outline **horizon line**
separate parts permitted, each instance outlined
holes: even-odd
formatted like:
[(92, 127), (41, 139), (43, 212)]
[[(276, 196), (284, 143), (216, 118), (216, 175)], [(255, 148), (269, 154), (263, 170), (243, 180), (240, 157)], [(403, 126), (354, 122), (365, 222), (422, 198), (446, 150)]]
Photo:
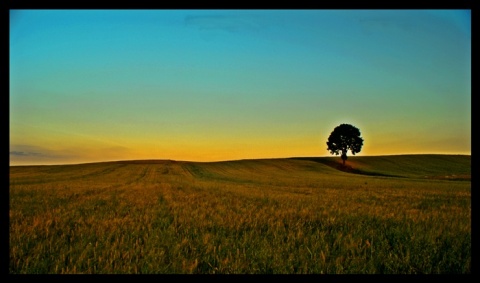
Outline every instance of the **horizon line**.
[[(34, 163), (30, 164), (9, 164), (9, 167), (16, 166), (52, 166), (75, 165), (81, 165), (103, 163), (127, 162), (156, 161), (184, 162), (197, 163), (206, 163), (227, 162), (231, 162), (249, 160), (261, 160), (284, 159), (307, 158), (340, 158), (340, 155), (324, 155), (322, 156), (304, 156), (282, 157), (270, 157), (252, 158), (230, 159), (221, 160), (205, 161), (184, 160), (168, 159), (163, 159), (159, 158), (155, 159), (129, 159), (107, 160), (102, 161), (80, 162), (65, 163), (37, 164)], [(371, 157), (394, 156), (421, 155), (458, 155), (471, 156), (471, 154), (461, 153), (400, 153), (398, 154), (383, 154), (361, 155), (362, 156), (354, 155), (348, 156), (348, 158), (363, 157)]]

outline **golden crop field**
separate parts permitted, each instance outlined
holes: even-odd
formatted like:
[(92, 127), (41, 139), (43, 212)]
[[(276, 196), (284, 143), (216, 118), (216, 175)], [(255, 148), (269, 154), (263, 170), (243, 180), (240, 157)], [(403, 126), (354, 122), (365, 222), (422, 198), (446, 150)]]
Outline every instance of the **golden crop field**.
[(9, 209), (9, 273), (146, 273), (291, 274), (304, 273), (315, 274), (368, 273), (382, 274), (439, 273), (471, 273), (471, 157), (463, 155), (399, 155), (401, 156), (350, 157), (346, 163), (354, 168), (346, 172), (337, 169), (340, 159), (332, 157), (246, 160), (202, 163), (161, 160), (130, 161), (48, 166), (10, 166)]

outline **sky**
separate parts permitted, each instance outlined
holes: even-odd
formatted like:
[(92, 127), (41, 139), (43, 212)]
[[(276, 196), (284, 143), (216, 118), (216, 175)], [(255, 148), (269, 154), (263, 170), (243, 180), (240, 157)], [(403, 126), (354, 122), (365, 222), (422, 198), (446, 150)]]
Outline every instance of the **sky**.
[(242, 159), (331, 156), (325, 143), (334, 128), (344, 122), (358, 128), (364, 141), (362, 149), (356, 156), (409, 154), (471, 154), (471, 10), (10, 10), (9, 47), (9, 115), (10, 165), (69, 164), (120, 160), (165, 159), (203, 162)]

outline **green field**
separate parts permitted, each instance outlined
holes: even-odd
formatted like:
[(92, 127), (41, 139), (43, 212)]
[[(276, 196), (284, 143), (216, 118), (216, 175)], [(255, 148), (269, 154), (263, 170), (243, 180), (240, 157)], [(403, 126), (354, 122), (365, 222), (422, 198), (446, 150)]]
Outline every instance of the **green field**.
[(394, 156), (354, 156), (347, 160), (348, 170), (341, 170), (339, 157), (244, 160), (206, 163), (159, 160), (111, 162), (73, 165), (37, 166), (10, 166), (9, 207), (9, 273), (237, 273), (286, 274), (307, 273), (322, 274), (359, 273), (394, 274), (427, 273), (471, 273), (471, 155), (399, 155)]

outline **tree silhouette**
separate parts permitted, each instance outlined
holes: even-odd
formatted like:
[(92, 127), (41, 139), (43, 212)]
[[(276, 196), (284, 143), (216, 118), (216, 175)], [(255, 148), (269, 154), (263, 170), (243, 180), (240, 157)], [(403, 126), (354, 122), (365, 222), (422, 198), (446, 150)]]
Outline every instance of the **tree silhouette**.
[(347, 153), (349, 149), (353, 155), (361, 151), (363, 144), (363, 139), (360, 135), (360, 130), (354, 126), (347, 124), (342, 124), (334, 128), (329, 137), (327, 143), (328, 149), (332, 154), (339, 155), (341, 152), (341, 157), (343, 161), (344, 166), (347, 159)]

